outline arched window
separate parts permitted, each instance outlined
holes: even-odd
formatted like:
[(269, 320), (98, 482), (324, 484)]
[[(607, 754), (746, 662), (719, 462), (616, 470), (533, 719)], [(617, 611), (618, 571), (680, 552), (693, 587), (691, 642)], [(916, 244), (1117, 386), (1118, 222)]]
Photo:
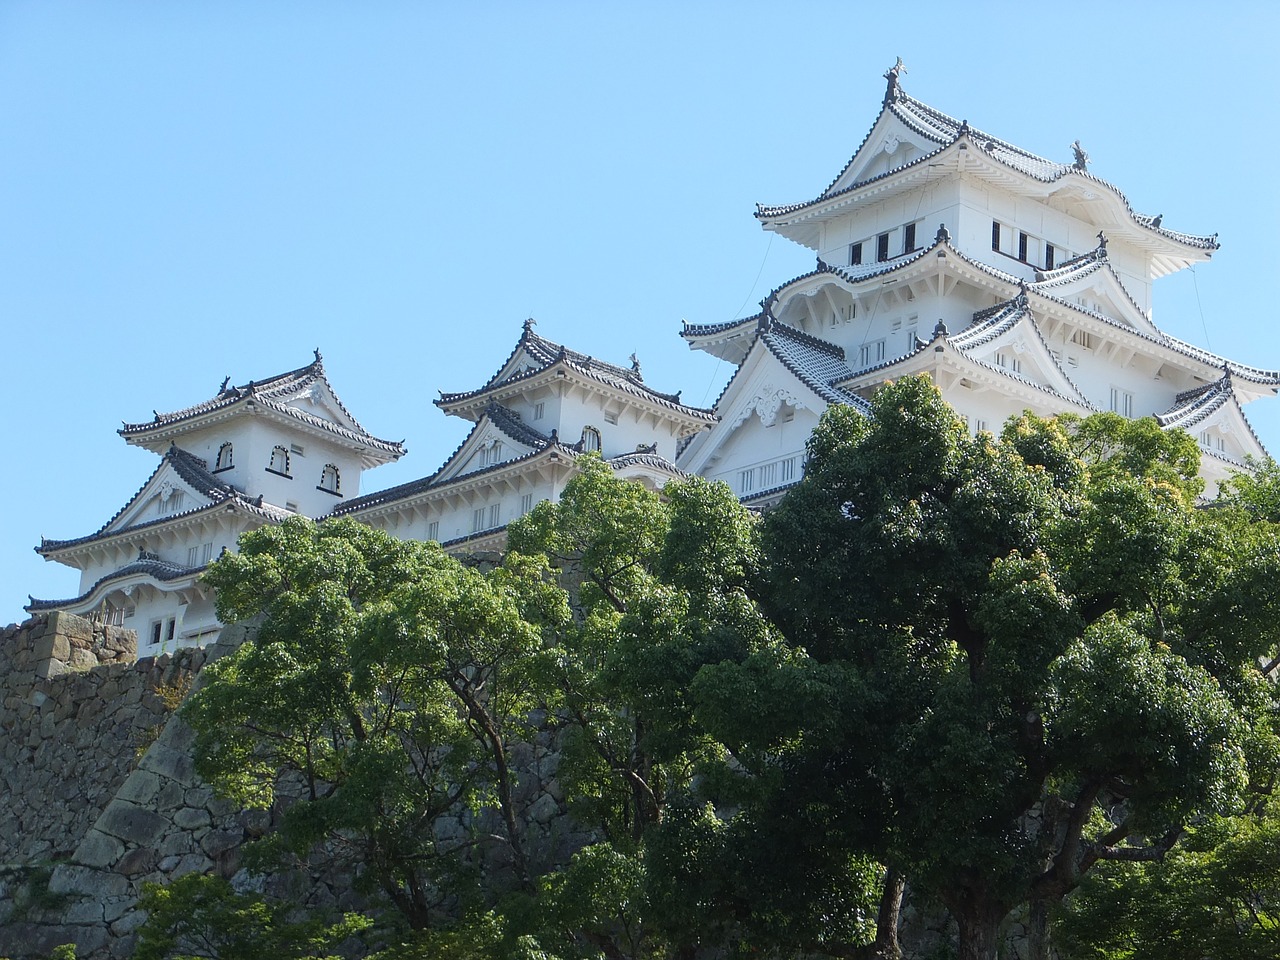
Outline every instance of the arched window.
[(601, 448), (601, 435), (598, 429), (592, 426), (586, 426), (583, 430), (580, 445), (582, 453), (599, 452)]
[(341, 493), (340, 486), (340, 475), (338, 467), (333, 464), (326, 464), (322, 471), (320, 483), (317, 488), (322, 491), (338, 495)]
[(233, 447), (232, 443), (228, 441), (221, 444), (218, 451), (215, 466), (215, 472), (232, 468), (234, 466), (233, 455)]
[(290, 454), (288, 449), (283, 446), (277, 445), (272, 450), (269, 466), (267, 470), (282, 476), (290, 477)]

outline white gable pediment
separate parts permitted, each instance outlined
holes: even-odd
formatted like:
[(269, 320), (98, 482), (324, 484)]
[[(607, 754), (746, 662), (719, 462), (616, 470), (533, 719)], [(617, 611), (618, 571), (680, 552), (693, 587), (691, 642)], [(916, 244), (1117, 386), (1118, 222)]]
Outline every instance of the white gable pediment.
[(939, 145), (913, 130), (889, 110), (884, 110), (861, 147), (823, 196), (829, 196), (911, 162), (937, 149)]
[(441, 469), (437, 475), (437, 482), (442, 482), (495, 466), (525, 456), (534, 451), (535, 447), (514, 439), (491, 422), (486, 415), (478, 424), (456, 453)]
[(1023, 319), (1017, 325), (981, 348), (965, 351), (972, 357), (1011, 375), (1049, 389), (1069, 399), (1088, 405), (1088, 400), (1071, 380), (1046, 347), (1034, 328), (1031, 319)]
[(351, 430), (359, 430), (359, 427), (343, 409), (337, 399), (322, 380), (317, 379), (289, 398), (283, 404), (287, 409), (294, 410), (306, 416), (320, 419)]
[(171, 464), (166, 460), (151, 478), (104, 529), (102, 533), (114, 533), (210, 505), (212, 501), (208, 495), (197, 490), (185, 481)]
[(1078, 307), (1087, 312), (1103, 315), (1141, 332), (1158, 336), (1160, 332), (1144, 312), (1139, 307), (1112, 271), (1104, 264), (1099, 268), (1060, 284), (1046, 285), (1042, 288), (1045, 293)]
[(804, 435), (799, 444), (799, 450), (828, 403), (777, 359), (758, 339), (744, 364), (739, 369), (716, 405), (720, 421), (696, 437), (679, 459), (678, 466), (686, 472), (719, 477), (725, 457), (741, 446), (746, 435), (769, 431), (767, 440), (746, 442), (748, 447), (761, 442), (761, 452), (775, 447), (781, 454), (781, 436), (795, 428)]

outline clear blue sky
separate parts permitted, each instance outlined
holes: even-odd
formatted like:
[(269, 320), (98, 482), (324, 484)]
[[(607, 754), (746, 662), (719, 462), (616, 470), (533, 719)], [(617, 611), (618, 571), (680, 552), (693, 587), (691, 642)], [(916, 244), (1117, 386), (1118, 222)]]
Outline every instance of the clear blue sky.
[[(528, 315), (543, 335), (619, 362), (636, 350), (651, 384), (709, 404), (730, 371), (679, 340), (680, 319), (711, 323), (748, 313), (773, 286), (812, 267), (812, 255), (759, 230), (752, 205), (812, 198), (837, 174), (876, 116), (886, 69), (901, 55), (911, 95), (1034, 152), (1067, 161), (1078, 136), (1098, 173), (1173, 229), (1222, 235), (1214, 261), (1158, 283), (1155, 320), (1171, 333), (1248, 363), (1280, 368), (1273, 272), (1280, 211), (1276, 190), (1279, 6), (1272, 3), (1049, 4), (661, 3), (192, 2), (0, 0), (0, 320), (3, 324), (0, 622), (20, 620), (26, 596), (73, 596), (79, 575), (33, 554), (39, 536), (73, 537), (94, 531), (134, 493), (155, 466), (155, 456), (123, 444), (117, 426), (210, 397), (227, 374), (238, 384), (306, 364), (317, 345), (344, 402), (375, 435), (408, 441), (408, 457), (365, 476), (365, 491), (431, 473), (466, 432), (430, 404), (436, 393), (478, 386), (506, 355)], [(1280, 401), (1259, 401), (1247, 411), (1269, 449), (1280, 450)]]

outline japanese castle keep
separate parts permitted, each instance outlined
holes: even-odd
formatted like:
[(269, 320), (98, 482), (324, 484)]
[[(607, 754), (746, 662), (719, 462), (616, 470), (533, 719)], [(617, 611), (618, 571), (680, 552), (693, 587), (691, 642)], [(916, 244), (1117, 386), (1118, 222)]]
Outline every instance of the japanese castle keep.
[(761, 226), (815, 252), (816, 268), (773, 289), (757, 314), (724, 324), (684, 326), (683, 339), (737, 368), (710, 411), (647, 385), (638, 362), (614, 366), (546, 339), (527, 320), (510, 355), (479, 389), (441, 395), (438, 407), (475, 424), (468, 437), (435, 473), (398, 487), (360, 495), (363, 471), (402, 457), (403, 445), (373, 436), (346, 410), (325, 374), (321, 357), (294, 371), (240, 386), (226, 384), (208, 401), (120, 429), (123, 439), (157, 453), (159, 464), (137, 493), (94, 534), (40, 543), (39, 554), (80, 570), (79, 595), (67, 600), (32, 599), (28, 611), (64, 610), (137, 630), (139, 656), (200, 642), (220, 628), (200, 572), (242, 532), (296, 513), (312, 517), (349, 516), (407, 538), (434, 539), (459, 552), (500, 547), (506, 522), (562, 491), (579, 453), (598, 452), (620, 475), (655, 488), (684, 473), (726, 481), (747, 504), (768, 506), (801, 478), (805, 442), (828, 404), (863, 406), (879, 384), (902, 375), (928, 374), (973, 431), (997, 430), (1006, 418), (1027, 409), (1041, 415), (1111, 411), (1185, 429), (1200, 441), (1203, 473), (1210, 487), (1264, 451), (1243, 413), (1243, 404), (1280, 389), (1280, 374), (1236, 363), (1169, 336), (1151, 322), (1154, 281), (1211, 258), (1217, 238), (1180, 232), (1132, 209), (1122, 192), (1093, 173), (1077, 141), (1070, 163), (1041, 158), (909, 97), (900, 84), (901, 61), (888, 74), (881, 110), (850, 160), (813, 200), (756, 209)]

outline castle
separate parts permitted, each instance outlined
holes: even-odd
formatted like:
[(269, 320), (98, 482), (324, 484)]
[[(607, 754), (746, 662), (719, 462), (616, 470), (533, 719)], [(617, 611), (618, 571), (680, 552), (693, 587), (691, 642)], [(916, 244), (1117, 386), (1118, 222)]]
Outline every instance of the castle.
[(816, 268), (773, 289), (756, 314), (723, 324), (684, 326), (687, 343), (736, 367), (712, 409), (698, 409), (648, 385), (634, 356), (628, 367), (607, 363), (546, 339), (527, 320), (512, 352), (481, 388), (442, 395), (436, 405), (475, 424), (467, 438), (436, 472), (407, 484), (360, 496), (363, 471), (402, 457), (404, 445), (370, 435), (344, 407), (326, 376), (321, 357), (290, 373), (221, 389), (205, 402), (120, 429), (122, 438), (160, 455), (160, 464), (129, 502), (92, 535), (41, 542), (39, 554), (80, 570), (79, 595), (66, 600), (31, 599), (29, 612), (63, 610), (137, 631), (139, 656), (203, 642), (219, 630), (211, 595), (198, 578), (209, 562), (247, 530), (297, 513), (316, 518), (346, 515), (406, 538), (432, 539), (459, 553), (500, 547), (506, 523), (562, 491), (580, 453), (598, 452), (619, 475), (658, 489), (670, 478), (693, 473), (724, 481), (748, 504), (767, 508), (803, 475), (805, 442), (828, 404), (859, 406), (886, 380), (909, 374), (928, 374), (974, 432), (998, 429), (1006, 418), (1028, 409), (1040, 415), (1110, 411), (1190, 431), (1199, 441), (1209, 489), (1265, 452), (1243, 413), (1243, 404), (1280, 389), (1280, 373), (1239, 364), (1169, 336), (1151, 322), (1153, 284), (1159, 278), (1210, 259), (1217, 237), (1178, 232), (1133, 209), (1119, 189), (1094, 174), (1077, 140), (1070, 163), (1044, 159), (934, 109), (904, 92), (901, 61), (887, 72), (881, 109), (855, 153), (826, 188), (811, 200), (756, 209), (760, 225), (815, 252)]

